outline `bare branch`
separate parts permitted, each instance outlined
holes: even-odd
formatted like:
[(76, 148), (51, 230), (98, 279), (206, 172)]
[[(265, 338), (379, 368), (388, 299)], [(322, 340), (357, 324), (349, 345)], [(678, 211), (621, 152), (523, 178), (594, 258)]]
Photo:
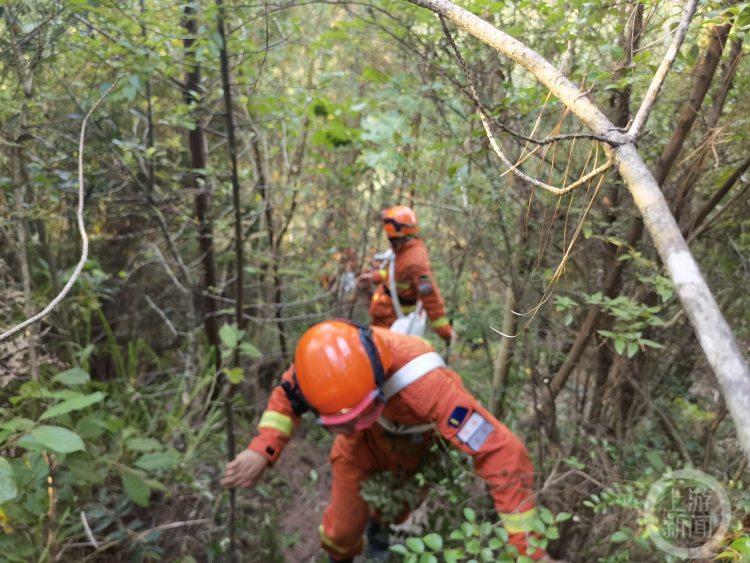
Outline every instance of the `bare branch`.
[(658, 94), (682, 44), (692, 18), (695, 12), (697, 5), (697, 0), (688, 0), (677, 30), (667, 51), (649, 86), (643, 101), (639, 108), (628, 133), (631, 138), (637, 139), (640, 135), (647, 122), (649, 115), (655, 104)]
[(447, 27), (444, 18), (440, 14), (440, 19), (444, 33), (452, 48), (460, 66), (463, 70), (467, 80), (470, 96), (481, 120), (490, 144), (497, 155), (510, 171), (526, 182), (532, 185), (548, 191), (556, 195), (563, 195), (583, 185), (605, 171), (612, 165), (612, 161), (608, 160), (602, 165), (584, 176), (572, 184), (561, 188), (550, 185), (530, 177), (520, 170), (518, 164), (513, 164), (504, 153), (497, 142), (491, 130), (488, 113), (479, 100), (475, 86), (464, 60)]

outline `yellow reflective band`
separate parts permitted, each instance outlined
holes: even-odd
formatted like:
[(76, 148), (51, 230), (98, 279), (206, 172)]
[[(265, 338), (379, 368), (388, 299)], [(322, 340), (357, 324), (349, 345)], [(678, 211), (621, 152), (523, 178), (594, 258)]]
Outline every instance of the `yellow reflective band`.
[(381, 269), (378, 271), (383, 281), (387, 280), (388, 276), (388, 270), (386, 269)]
[(433, 328), (440, 328), (449, 324), (449, 320), (447, 317), (443, 316), (431, 322), (432, 329)]
[(321, 543), (325, 546), (339, 553), (344, 554), (347, 550), (336, 544), (327, 536), (325, 532), (322, 523), (318, 529), (320, 537)]
[(410, 288), (410, 284), (411, 285), (408, 281), (400, 282), (397, 281), (396, 284), (397, 289), (406, 289)]
[(269, 427), (278, 430), (288, 437), (291, 436), (294, 425), (293, 421), (290, 417), (275, 411), (265, 411), (262, 416), (258, 425), (259, 428), (264, 427)]
[(416, 310), (416, 305), (411, 305), (407, 306), (402, 306), (402, 312), (406, 313), (407, 314), (412, 312)]
[(529, 532), (533, 530), (532, 526), (537, 514), (535, 508), (521, 513), (500, 514), (501, 519), (506, 530), (510, 534)]

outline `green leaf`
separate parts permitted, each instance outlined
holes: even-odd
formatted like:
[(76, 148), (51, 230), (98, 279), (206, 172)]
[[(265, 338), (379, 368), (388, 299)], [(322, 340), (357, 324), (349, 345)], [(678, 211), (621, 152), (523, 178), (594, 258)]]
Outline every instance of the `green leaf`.
[(476, 518), (476, 514), (474, 510), (466, 506), (463, 510), (463, 515), (466, 521), (471, 522), (475, 522)]
[(557, 527), (553, 526), (547, 529), (545, 533), (545, 537), (549, 539), (554, 540), (559, 538), (559, 532)]
[(557, 514), (555, 518), (555, 522), (563, 522), (568, 520), (572, 517), (570, 513), (565, 512), (561, 512)]
[(439, 534), (435, 533), (431, 533), (424, 536), (423, 539), (424, 542), (427, 547), (434, 551), (440, 551), (443, 546), (443, 539)]
[(405, 543), (411, 552), (418, 553), (423, 553), (425, 549), (425, 546), (421, 538), (412, 537), (406, 539)]
[(626, 345), (625, 341), (621, 339), (616, 339), (614, 342), (615, 351), (619, 354), (621, 354), (624, 352)]
[(15, 499), (17, 495), (17, 488), (13, 470), (9, 462), (4, 457), (0, 457), (0, 504)]
[(242, 342), (239, 347), (242, 354), (250, 358), (258, 358), (262, 357), (262, 353), (253, 345), (247, 342)]
[(128, 472), (121, 476), (123, 486), (128, 497), (135, 503), (143, 507), (147, 507), (149, 503), (150, 489), (147, 483), (137, 474)]
[(232, 368), (223, 368), (223, 371), (230, 383), (234, 384), (238, 384), (242, 382), (244, 378), (244, 372), (243, 368), (239, 367), (234, 367)]
[(160, 470), (172, 467), (178, 463), (180, 456), (178, 452), (174, 449), (171, 449), (161, 452), (146, 454), (142, 455), (134, 464), (138, 467), (150, 471)]
[(420, 556), (419, 561), (419, 563), (438, 563), (438, 560), (433, 554), (429, 553), (424, 553)]
[(627, 354), (628, 358), (632, 358), (637, 352), (639, 348), (637, 342), (629, 342), (628, 347)]
[(147, 452), (164, 449), (163, 448), (162, 444), (158, 441), (152, 438), (132, 438), (126, 441), (126, 445), (130, 450), (142, 452)]
[(79, 367), (75, 367), (59, 373), (52, 378), (53, 381), (68, 386), (82, 385), (90, 381), (90, 377), (88, 373)]
[(395, 544), (388, 547), (391, 552), (397, 553), (401, 555), (407, 555), (409, 552), (407, 548), (403, 545), (399, 544)]
[(449, 534), (449, 539), (454, 540), (460, 540), (464, 539), (464, 534), (459, 530), (454, 530)]
[(610, 542), (615, 543), (620, 543), (624, 542), (628, 540), (630, 536), (624, 532), (622, 531), (616, 531), (610, 538)]
[(225, 346), (232, 349), (236, 347), (240, 339), (240, 333), (234, 325), (225, 324), (221, 328), (219, 332), (220, 339)]
[[(18, 441), (18, 444), (25, 448), (27, 443), (31, 449), (38, 449), (36, 446), (38, 445), (58, 453), (68, 453), (81, 450), (86, 450), (84, 444), (79, 435), (65, 428), (59, 426), (45, 425), (41, 425), (33, 430)], [(27, 439), (24, 443), (24, 438), (29, 438)]]
[(40, 420), (44, 420), (62, 415), (74, 411), (80, 410), (103, 400), (106, 394), (101, 392), (97, 392), (86, 395), (81, 395), (77, 397), (66, 400), (48, 409), (41, 415)]
[(87, 454), (73, 454), (65, 458), (65, 465), (67, 465), (73, 475), (79, 482), (84, 483), (100, 484), (104, 481), (105, 475), (97, 468), (92, 460), (85, 455)]

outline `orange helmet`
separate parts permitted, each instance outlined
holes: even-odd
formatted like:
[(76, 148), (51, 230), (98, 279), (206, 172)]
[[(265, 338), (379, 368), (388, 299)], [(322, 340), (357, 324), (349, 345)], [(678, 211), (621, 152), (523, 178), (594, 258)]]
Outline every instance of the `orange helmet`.
[(331, 320), (316, 324), (303, 334), (296, 347), (294, 361), (295, 377), (301, 400), (307, 407), (319, 415), (321, 423), (329, 425), (347, 423), (361, 415), (377, 399), (382, 399), (380, 388), (385, 379), (385, 371), (390, 366), (391, 356), (381, 335), (363, 326), (347, 320)]
[(406, 206), (393, 206), (384, 210), (381, 216), (385, 231), (388, 238), (399, 238), (411, 235), (416, 235), (419, 231), (416, 215), (412, 209)]

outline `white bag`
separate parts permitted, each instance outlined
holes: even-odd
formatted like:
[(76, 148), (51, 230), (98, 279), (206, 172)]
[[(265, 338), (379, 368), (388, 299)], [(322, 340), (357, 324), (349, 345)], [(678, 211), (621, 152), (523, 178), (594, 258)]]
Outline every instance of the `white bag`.
[(389, 265), (389, 288), (393, 306), (398, 318), (389, 328), (394, 332), (422, 337), (426, 331), (427, 321), (427, 316), (423, 309), (422, 301), (418, 301), (415, 311), (405, 315), (402, 310), (398, 296), (395, 279), (395, 255), (389, 255), (390, 262)]
[(422, 304), (420, 300), (415, 311), (403, 317), (399, 318), (391, 325), (390, 330), (400, 333), (417, 336), (423, 336), (426, 330), (427, 322), (427, 315), (422, 309)]

